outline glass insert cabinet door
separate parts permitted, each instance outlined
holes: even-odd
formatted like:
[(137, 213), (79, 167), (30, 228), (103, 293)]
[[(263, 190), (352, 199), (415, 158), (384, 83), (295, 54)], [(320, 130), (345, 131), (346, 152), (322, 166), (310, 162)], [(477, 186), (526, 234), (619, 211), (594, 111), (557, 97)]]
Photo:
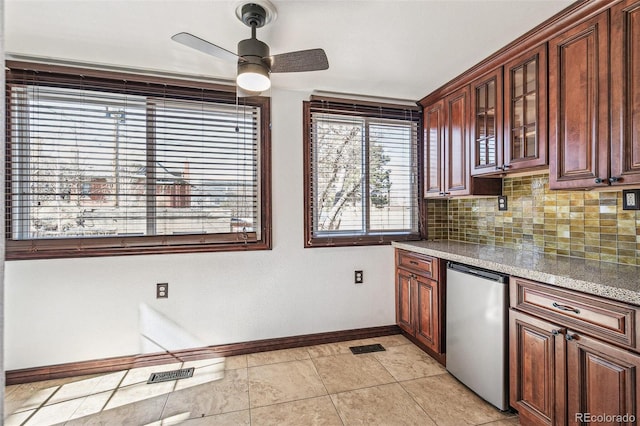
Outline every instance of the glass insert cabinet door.
[(471, 102), (472, 110), (472, 127), (471, 131), (472, 139), (472, 174), (494, 173), (498, 170), (502, 170), (502, 96), (502, 66), (492, 72), (478, 79), (472, 83)]
[(504, 68), (505, 88), (504, 112), (505, 116), (504, 141), (504, 169), (513, 170), (548, 165), (546, 146), (547, 118), (546, 102), (547, 98), (547, 56), (546, 45), (543, 45), (518, 57), (506, 64)]

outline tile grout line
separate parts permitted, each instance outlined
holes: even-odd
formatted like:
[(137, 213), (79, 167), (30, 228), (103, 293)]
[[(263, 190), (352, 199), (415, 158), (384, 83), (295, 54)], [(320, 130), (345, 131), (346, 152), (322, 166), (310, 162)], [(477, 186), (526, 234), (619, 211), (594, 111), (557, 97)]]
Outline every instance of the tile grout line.
[(426, 410), (413, 396), (403, 385), (404, 382), (407, 382), (426, 378), (427, 377), (434, 377), (436, 376), (448, 374), (447, 372), (443, 372), (443, 373), (430, 376), (424, 376), (419, 378), (415, 378), (401, 381), (398, 381), (398, 383), (402, 389), (414, 402), (425, 414), (433, 423), (434, 425), (438, 426), (438, 424), (435, 420)]
[[(378, 358), (374, 352), (374, 357), (382, 366), (402, 389), (420, 409), (435, 425), (437, 425), (436, 421), (429, 414), (416, 400), (406, 389), (402, 384), (402, 382), (396, 378)], [(406, 380), (404, 381), (415, 380), (427, 377), (432, 377), (430, 376), (424, 376), (420, 377)], [(425, 354), (426, 356), (435, 361), (435, 359), (429, 355)], [(447, 374), (446, 371), (440, 374)]]
[(345, 421), (342, 416), (331, 396), (322, 377), (319, 373), (313, 357), (311, 357), (311, 353), (309, 353), (309, 349), (307, 349), (308, 354), (310, 357), (311, 362), (314, 369), (314, 370), (320, 379), (321, 383), (322, 383), (326, 393), (326, 395), (334, 408), (335, 411), (343, 426), (345, 426)]
[[(165, 410), (168, 403), (170, 397), (176, 390), (178, 382), (178, 379), (174, 380), (174, 381), (172, 390), (170, 392), (166, 393), (166, 398), (163, 405), (161, 411), (160, 409), (159, 417), (158, 421), (162, 422)], [(184, 367), (185, 363), (183, 360), (178, 368), (181, 369)], [(194, 371), (193, 376), (195, 376), (195, 372), (196, 370), (194, 367)]]
[(40, 409), (44, 407), (47, 402), (61, 389), (63, 385), (58, 385), (54, 392), (45, 399), (21, 424), (22, 425), (28, 425), (28, 422), (38, 413)]
[(253, 422), (253, 410), (251, 402), (251, 388), (250, 383), (251, 381), (249, 375), (250, 368), (248, 365), (249, 360), (247, 355), (247, 366), (245, 367), (247, 371), (247, 397), (248, 401), (249, 419), (250, 426)]

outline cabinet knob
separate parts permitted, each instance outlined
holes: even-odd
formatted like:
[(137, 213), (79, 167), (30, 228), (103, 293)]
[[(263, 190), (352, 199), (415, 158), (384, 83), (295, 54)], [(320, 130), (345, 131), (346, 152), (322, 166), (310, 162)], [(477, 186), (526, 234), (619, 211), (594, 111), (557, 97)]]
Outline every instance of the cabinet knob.
[(569, 333), (568, 332), (565, 336), (565, 338), (567, 341), (571, 341), (574, 340), (576, 335), (572, 335)]
[(608, 179), (608, 180), (610, 183), (614, 183), (622, 180), (622, 178), (620, 177), (613, 176)]
[(506, 164), (502, 166), (502, 169), (505, 170), (509, 169), (511, 166), (512, 165)]
[(604, 182), (604, 180), (600, 178), (595, 178), (594, 182), (597, 184), (600, 184)]
[(551, 332), (552, 335), (556, 336), (562, 333), (559, 332), (561, 331), (557, 329), (553, 329)]

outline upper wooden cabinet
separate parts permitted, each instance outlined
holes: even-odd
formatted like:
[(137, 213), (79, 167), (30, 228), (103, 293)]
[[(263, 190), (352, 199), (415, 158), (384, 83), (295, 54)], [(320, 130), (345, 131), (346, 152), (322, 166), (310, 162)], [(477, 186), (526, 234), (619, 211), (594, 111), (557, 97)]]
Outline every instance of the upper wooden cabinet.
[(640, 0), (626, 0), (611, 8), (611, 161), (610, 183), (613, 185), (640, 184)]
[(551, 39), (549, 43), (549, 106), (550, 189), (583, 188), (601, 184), (606, 185), (609, 170), (608, 109), (609, 94), (608, 27), (608, 14), (604, 12), (578, 25)]
[(483, 76), (471, 83), (471, 162), (471, 175), (494, 173), (498, 170), (503, 170), (502, 127), (503, 120), (502, 95), (503, 84), (502, 79), (502, 66), (488, 74)]
[(547, 47), (546, 43), (514, 58), (504, 65), (504, 158), (502, 166), (505, 171), (519, 171), (548, 166), (547, 143), (547, 104), (548, 100), (547, 87)]
[(510, 60), (503, 66), (471, 82), (472, 131), (472, 175), (520, 172), (524, 170), (542, 168), (548, 166), (547, 144), (547, 47), (545, 43)]
[(424, 158), (425, 170), (424, 197), (435, 197), (444, 195), (444, 185), (442, 176), (445, 123), (444, 100), (440, 100), (434, 104), (424, 108)]
[(424, 135), (425, 175), (424, 198), (459, 196), (459, 195), (499, 195), (501, 191), (501, 179), (475, 179), (470, 176), (470, 87), (467, 85), (455, 91), (449, 95), (424, 108)]
[(469, 160), (469, 102), (470, 94), (469, 87), (466, 86), (445, 98), (446, 124), (444, 142), (444, 189), (445, 195), (465, 195), (469, 194), (470, 177)]

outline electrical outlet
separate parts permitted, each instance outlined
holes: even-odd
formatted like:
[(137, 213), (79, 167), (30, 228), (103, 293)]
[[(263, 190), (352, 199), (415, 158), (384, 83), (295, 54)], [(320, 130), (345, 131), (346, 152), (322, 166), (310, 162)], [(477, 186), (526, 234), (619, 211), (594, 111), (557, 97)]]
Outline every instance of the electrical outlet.
[(623, 190), (623, 210), (640, 210), (640, 190), (636, 189), (634, 190)]
[(498, 210), (501, 211), (506, 211), (508, 210), (507, 197), (508, 196), (498, 196)]
[(156, 288), (156, 298), (168, 298), (168, 283), (157, 283)]
[(354, 283), (357, 284), (362, 284), (363, 282), (363, 271), (361, 270), (358, 270), (354, 271)]

